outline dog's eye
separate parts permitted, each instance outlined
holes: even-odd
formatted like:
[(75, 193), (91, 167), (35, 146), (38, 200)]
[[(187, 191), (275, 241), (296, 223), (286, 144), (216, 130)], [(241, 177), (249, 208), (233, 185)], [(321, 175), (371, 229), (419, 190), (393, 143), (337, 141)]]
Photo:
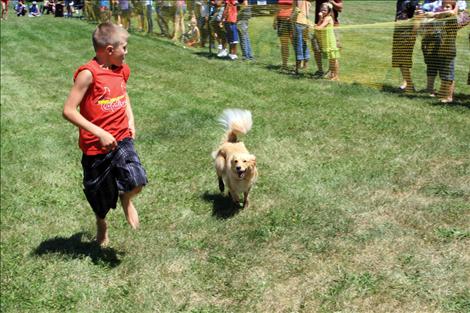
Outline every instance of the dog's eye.
[(236, 163), (238, 163), (238, 160), (233, 161)]

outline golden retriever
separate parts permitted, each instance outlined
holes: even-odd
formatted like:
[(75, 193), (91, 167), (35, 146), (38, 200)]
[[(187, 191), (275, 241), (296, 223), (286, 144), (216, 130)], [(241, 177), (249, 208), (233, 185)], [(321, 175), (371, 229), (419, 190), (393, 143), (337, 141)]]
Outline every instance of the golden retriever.
[(226, 132), (218, 149), (212, 153), (215, 163), (215, 167), (218, 178), (220, 192), (224, 193), (225, 185), (227, 185), (230, 196), (235, 205), (240, 206), (240, 201), (239, 194), (244, 193), (243, 209), (249, 206), (249, 193), (258, 175), (256, 164), (256, 157), (248, 152), (243, 142), (238, 141), (238, 135), (247, 133), (252, 128), (252, 117), (250, 111), (237, 109), (226, 109), (218, 121), (226, 128)]

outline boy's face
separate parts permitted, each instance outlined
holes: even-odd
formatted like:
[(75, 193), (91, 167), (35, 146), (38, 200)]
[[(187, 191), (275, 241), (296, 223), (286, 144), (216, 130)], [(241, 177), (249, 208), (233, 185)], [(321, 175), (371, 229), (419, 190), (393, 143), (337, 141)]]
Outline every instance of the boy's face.
[(128, 51), (127, 48), (127, 40), (126, 38), (122, 38), (117, 46), (113, 47), (112, 45), (107, 46), (106, 51), (107, 51), (110, 58), (110, 63), (113, 65), (117, 66), (121, 66), (124, 62), (125, 57)]

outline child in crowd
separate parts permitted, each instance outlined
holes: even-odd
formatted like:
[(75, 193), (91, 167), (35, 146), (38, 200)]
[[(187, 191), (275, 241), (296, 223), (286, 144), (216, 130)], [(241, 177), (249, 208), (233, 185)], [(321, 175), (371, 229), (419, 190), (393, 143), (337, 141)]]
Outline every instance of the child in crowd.
[(106, 22), (110, 21), (111, 15), (111, 10), (110, 12), (111, 7), (110, 4), (110, 0), (100, 0), (99, 3), (100, 21), (102, 22)]
[(119, 0), (119, 4), (121, 13), (121, 22), (124, 29), (129, 30), (131, 26), (131, 9), (130, 5), (129, 0)]
[(317, 38), (319, 38), (321, 49), (324, 55), (326, 55), (329, 61), (329, 75), (326, 75), (328, 79), (336, 81), (339, 80), (339, 62), (338, 60), (340, 56), (339, 48), (337, 46), (335, 35), (333, 27), (334, 23), (332, 15), (333, 8), (332, 4), (328, 3), (324, 3), (320, 9), (319, 16), (319, 20), (315, 28)]
[(1, 0), (2, 10), (1, 14), (1, 18), (2, 20), (6, 20), (8, 15), (8, 8), (9, 0)]
[(237, 18), (237, 28), (239, 33), (242, 52), (242, 56), (244, 60), (252, 60), (254, 59), (249, 36), (248, 29), (249, 21), (251, 17), (251, 7), (248, 3), (248, 0), (238, 0), (240, 7)]
[(218, 44), (218, 52), (217, 57), (225, 57), (229, 54), (226, 48), (226, 33), (222, 22), (225, 9), (225, 5), (224, 0), (215, 0), (212, 7), (213, 12), (210, 18), (211, 28), (213, 30), (213, 34), (211, 34), (216, 40)]
[(191, 21), (189, 30), (183, 35), (183, 40), (186, 46), (191, 47), (195, 47), (199, 45), (201, 41), (201, 37), (199, 28), (197, 26), (197, 21), (194, 19)]
[(133, 141), (136, 135), (133, 113), (127, 92), (126, 85), (130, 72), (128, 65), (124, 63), (127, 47), (128, 34), (126, 30), (117, 25), (108, 22), (98, 25), (93, 34), (93, 45), (95, 49), (96, 55), (91, 61), (78, 68), (74, 76), (74, 84), (64, 105), (63, 115), (66, 119), (79, 128), (79, 145), (83, 153), (82, 162), (84, 177), (83, 183), (85, 195), (95, 214), (97, 226), (97, 242), (103, 247), (109, 242), (107, 224), (105, 218), (110, 209), (116, 207), (117, 199), (120, 199), (127, 220), (131, 227), (135, 229), (139, 226), (138, 214), (131, 200), (134, 196), (138, 194), (147, 183), (146, 174), (135, 151)]
[(186, 0), (175, 0), (175, 7), (174, 24), (174, 32), (172, 40), (175, 41), (179, 41), (182, 39), (183, 35), (185, 32), (185, 26), (184, 21), (187, 7), (186, 6)]
[(196, 1), (195, 2), (195, 10), (194, 10), (197, 22), (198, 29), (200, 30), (200, 45), (201, 47), (205, 47), (205, 45), (208, 40), (209, 33), (208, 29), (209, 9), (208, 1), (206, 0), (198, 0)]
[(293, 19), (294, 33), (294, 45), (296, 60), (295, 73), (298, 74), (300, 68), (306, 69), (310, 56), (309, 47), (308, 49), (307, 41), (309, 30), (308, 26), (309, 24), (309, 20), (310, 2), (306, 0), (296, 0), (293, 5), (294, 5)]
[(24, 2), (24, 0), (19, 0), (15, 8), (16, 13), (18, 17), (21, 16), (25, 16), (27, 11), (26, 6)]
[(278, 0), (278, 7), (273, 23), (273, 29), (277, 30), (277, 34), (280, 40), (281, 60), (282, 61), (281, 70), (285, 72), (288, 71), (289, 47), (289, 41), (292, 41), (293, 29), (291, 20), (293, 1), (295, 0)]
[(456, 13), (456, 0), (443, 0), (441, 7), (432, 12), (428, 12), (424, 15), (429, 18), (433, 18), (433, 20), (424, 23), (425, 32), (422, 43), (422, 48), (425, 62), (427, 66), (427, 91), (431, 96), (435, 96), (434, 86), (437, 75), (441, 77), (441, 85), (438, 95), (442, 103), (453, 102), (454, 79), (455, 71), (456, 43), (456, 39), (458, 28)]
[(36, 1), (33, 1), (30, 7), (29, 8), (29, 17), (35, 17), (40, 16), (40, 11), (39, 9)]
[(230, 52), (227, 56), (232, 60), (238, 59), (237, 52), (237, 45), (239, 42), (237, 26), (237, 0), (225, 0), (226, 4), (223, 17), (224, 27), (226, 31), (227, 39), (230, 48)]

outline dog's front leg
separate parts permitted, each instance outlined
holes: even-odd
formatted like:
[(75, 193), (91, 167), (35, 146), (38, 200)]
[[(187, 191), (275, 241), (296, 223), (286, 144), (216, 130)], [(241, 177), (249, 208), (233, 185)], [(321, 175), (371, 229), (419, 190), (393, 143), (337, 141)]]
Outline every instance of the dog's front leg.
[(225, 187), (222, 177), (219, 176), (218, 179), (219, 189), (221, 193), (223, 193), (225, 188)]
[(244, 199), (243, 208), (247, 208), (249, 205), (249, 191), (245, 192), (244, 193)]
[(240, 201), (238, 193), (235, 193), (233, 191), (229, 192), (229, 193), (235, 206), (238, 207), (240, 206)]

